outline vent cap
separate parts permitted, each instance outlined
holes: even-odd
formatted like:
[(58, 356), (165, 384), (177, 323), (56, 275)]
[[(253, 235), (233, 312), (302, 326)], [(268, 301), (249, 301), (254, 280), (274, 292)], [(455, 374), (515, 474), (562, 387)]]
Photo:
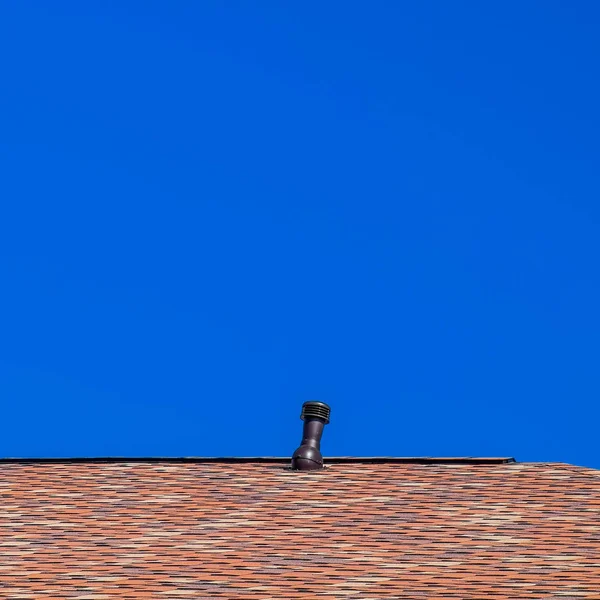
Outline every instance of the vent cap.
[(303, 420), (310, 418), (319, 418), (324, 420), (325, 424), (328, 424), (331, 410), (329, 406), (323, 402), (315, 401), (308, 401), (303, 404), (300, 418)]

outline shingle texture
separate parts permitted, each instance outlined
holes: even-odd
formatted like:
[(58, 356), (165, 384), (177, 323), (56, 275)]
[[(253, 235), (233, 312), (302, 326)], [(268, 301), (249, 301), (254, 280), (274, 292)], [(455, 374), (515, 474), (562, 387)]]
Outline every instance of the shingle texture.
[(334, 464), (316, 473), (290, 472), (281, 464), (147, 463), (120, 463), (106, 464), (0, 464), (0, 598), (37, 598), (278, 599), (484, 599), (600, 598), (600, 472), (561, 464), (427, 465), (405, 464)]

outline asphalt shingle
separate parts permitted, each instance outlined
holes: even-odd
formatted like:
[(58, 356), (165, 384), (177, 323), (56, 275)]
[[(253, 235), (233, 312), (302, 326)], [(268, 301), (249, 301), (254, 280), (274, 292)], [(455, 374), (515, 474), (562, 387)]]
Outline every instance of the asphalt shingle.
[(600, 472), (563, 464), (537, 463), (483, 464), (338, 463), (316, 472), (291, 472), (279, 463), (157, 462), (71, 463), (0, 463), (0, 598), (149, 598), (310, 599), (319, 598), (370, 599), (395, 598), (433, 599), (600, 598)]

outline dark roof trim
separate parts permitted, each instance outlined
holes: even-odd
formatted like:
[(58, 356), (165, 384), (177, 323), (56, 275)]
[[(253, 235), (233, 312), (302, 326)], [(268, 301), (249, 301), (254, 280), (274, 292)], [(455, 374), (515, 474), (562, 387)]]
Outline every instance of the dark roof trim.
[[(0, 463), (117, 463), (213, 463), (236, 464), (258, 463), (285, 464), (290, 464), (290, 457), (85, 457), (63, 458), (57, 457), (53, 458), (0, 458)], [(489, 458), (483, 457), (326, 457), (324, 461), (325, 465), (338, 464), (386, 464), (390, 463), (399, 464), (455, 464), (478, 465), (515, 463), (515, 459), (511, 457), (493, 457)]]

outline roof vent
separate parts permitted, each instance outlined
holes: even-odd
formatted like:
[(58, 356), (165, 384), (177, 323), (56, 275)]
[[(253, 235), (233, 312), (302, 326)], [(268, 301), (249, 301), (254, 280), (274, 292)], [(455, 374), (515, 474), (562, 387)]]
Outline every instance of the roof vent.
[(330, 407), (325, 403), (314, 401), (308, 401), (303, 404), (302, 411), (300, 417), (304, 421), (302, 441), (300, 447), (293, 453), (291, 468), (297, 470), (314, 470), (323, 468), (323, 458), (320, 451), (320, 443), (324, 426), (329, 423), (330, 411)]

